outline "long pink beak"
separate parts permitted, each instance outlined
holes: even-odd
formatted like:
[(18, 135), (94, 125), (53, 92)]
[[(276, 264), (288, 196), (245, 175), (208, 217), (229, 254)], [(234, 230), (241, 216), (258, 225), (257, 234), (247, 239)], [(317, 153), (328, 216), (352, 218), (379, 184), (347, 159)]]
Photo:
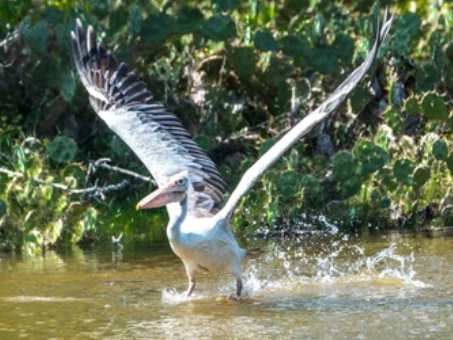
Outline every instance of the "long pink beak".
[(142, 199), (136, 206), (136, 209), (145, 209), (156, 208), (161, 207), (173, 202), (179, 201), (182, 197), (183, 193), (176, 191), (174, 191), (172, 186), (166, 186), (156, 190)]

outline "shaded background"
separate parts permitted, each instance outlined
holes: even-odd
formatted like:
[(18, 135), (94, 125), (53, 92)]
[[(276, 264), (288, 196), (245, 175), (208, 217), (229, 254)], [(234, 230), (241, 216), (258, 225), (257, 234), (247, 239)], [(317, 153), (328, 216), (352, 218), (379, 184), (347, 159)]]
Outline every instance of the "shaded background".
[(47, 247), (106, 239), (123, 232), (127, 239), (145, 243), (165, 241), (165, 210), (141, 212), (134, 211), (135, 203), (152, 189), (152, 185), (133, 179), (120, 189), (101, 195), (80, 195), (70, 190), (119, 183), (125, 179), (124, 175), (101, 169), (87, 177), (90, 161), (109, 156), (112, 164), (146, 175), (146, 171), (133, 154), (95, 115), (74, 69), (70, 51), (69, 34), (77, 17), (94, 26), (104, 45), (120, 60), (128, 63), (147, 84), (157, 100), (163, 102), (180, 117), (194, 138), (218, 165), (231, 190), (247, 167), (290, 127), (318, 105), (365, 57), (374, 36), (375, 24), (382, 8), (387, 5), (397, 16), (389, 39), (369, 76), (334, 116), (288, 153), (242, 202), (233, 224), (245, 237), (288, 234), (311, 228), (325, 228), (333, 224), (346, 231), (363, 231), (393, 228), (415, 230), (453, 225), (453, 153), (451, 136), (453, 120), (452, 106), (453, 72), (453, 7), (445, 1), (382, 1), (379, 5), (371, 1), (256, 1), (223, 0), (185, 1), (79, 1), (25, 0), (0, 3), (0, 249), (37, 253)]

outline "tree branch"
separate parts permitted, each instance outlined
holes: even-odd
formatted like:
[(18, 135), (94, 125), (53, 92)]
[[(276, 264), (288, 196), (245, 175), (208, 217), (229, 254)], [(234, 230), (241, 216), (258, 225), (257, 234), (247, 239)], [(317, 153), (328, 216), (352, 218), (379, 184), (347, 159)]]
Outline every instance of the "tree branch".
[[(76, 195), (89, 195), (95, 198), (105, 199), (105, 194), (109, 192), (121, 190), (128, 186), (130, 184), (129, 180), (125, 179), (115, 184), (110, 184), (102, 186), (98, 185), (96, 180), (93, 186), (88, 186), (90, 176), (95, 172), (97, 168), (102, 168), (111, 171), (118, 172), (142, 181), (156, 185), (155, 181), (150, 177), (141, 175), (129, 170), (107, 164), (105, 164), (111, 160), (107, 158), (104, 158), (90, 163), (85, 182), (85, 188), (73, 188), (61, 183), (51, 182), (35, 177), (31, 177), (30, 180), (41, 185), (48, 185), (54, 188)], [(19, 172), (13, 171), (3, 167), (0, 167), (0, 174), (4, 174), (13, 178), (24, 178), (26, 174)]]

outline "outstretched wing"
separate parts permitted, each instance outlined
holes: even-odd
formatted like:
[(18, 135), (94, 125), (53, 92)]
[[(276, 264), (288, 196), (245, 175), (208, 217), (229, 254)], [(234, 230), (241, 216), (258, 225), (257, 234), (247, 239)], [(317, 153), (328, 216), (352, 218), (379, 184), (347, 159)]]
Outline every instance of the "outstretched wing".
[(246, 194), (262, 174), (268, 169), (289, 149), (302, 137), (308, 133), (311, 129), (325, 119), (342, 103), (368, 71), (377, 55), (379, 48), (386, 37), (391, 26), (393, 17), (388, 18), (388, 14), (386, 10), (384, 17), (384, 21), (381, 27), (378, 21), (377, 37), (371, 50), (365, 61), (349, 75), (325, 101), (314, 111), (310, 113), (288, 132), (275, 144), (255, 163), (245, 172), (238, 185), (228, 200), (225, 206), (219, 213), (219, 218), (229, 219), (242, 196)]
[(225, 185), (215, 165), (193, 140), (178, 118), (166, 110), (163, 105), (152, 100), (152, 95), (143, 81), (139, 80), (128, 68), (125, 63), (118, 63), (111, 54), (96, 41), (96, 35), (91, 25), (86, 30), (78, 18), (75, 30), (71, 32), (74, 61), (82, 82), (89, 94), (90, 103), (96, 112), (106, 123), (135, 153), (153, 176), (159, 186), (165, 185), (170, 177), (183, 171), (187, 171), (195, 188), (195, 192), (189, 196), (189, 206), (192, 213), (202, 214), (213, 213), (223, 199)]

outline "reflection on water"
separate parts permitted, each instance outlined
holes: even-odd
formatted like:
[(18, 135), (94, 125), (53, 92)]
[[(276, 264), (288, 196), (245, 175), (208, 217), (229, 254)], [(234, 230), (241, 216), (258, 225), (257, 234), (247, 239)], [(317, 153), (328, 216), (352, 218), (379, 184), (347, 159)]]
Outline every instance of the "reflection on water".
[(449, 337), (453, 332), (453, 239), (400, 238), (392, 239), (388, 237), (370, 240), (333, 236), (314, 235), (297, 242), (278, 244), (268, 242), (258, 245), (262, 251), (250, 255), (244, 268), (245, 296), (238, 302), (231, 301), (226, 297), (234, 291), (234, 280), (227, 276), (200, 276), (196, 294), (188, 300), (183, 294), (186, 284), (185, 274), (181, 264), (168, 248), (153, 248), (139, 251), (131, 249), (102, 249), (86, 252), (76, 248), (64, 256), (50, 251), (45, 257), (34, 259), (0, 258), (0, 338), (167, 338), (210, 338), (214, 337), (267, 338), (283, 335), (288, 338), (392, 338)]

